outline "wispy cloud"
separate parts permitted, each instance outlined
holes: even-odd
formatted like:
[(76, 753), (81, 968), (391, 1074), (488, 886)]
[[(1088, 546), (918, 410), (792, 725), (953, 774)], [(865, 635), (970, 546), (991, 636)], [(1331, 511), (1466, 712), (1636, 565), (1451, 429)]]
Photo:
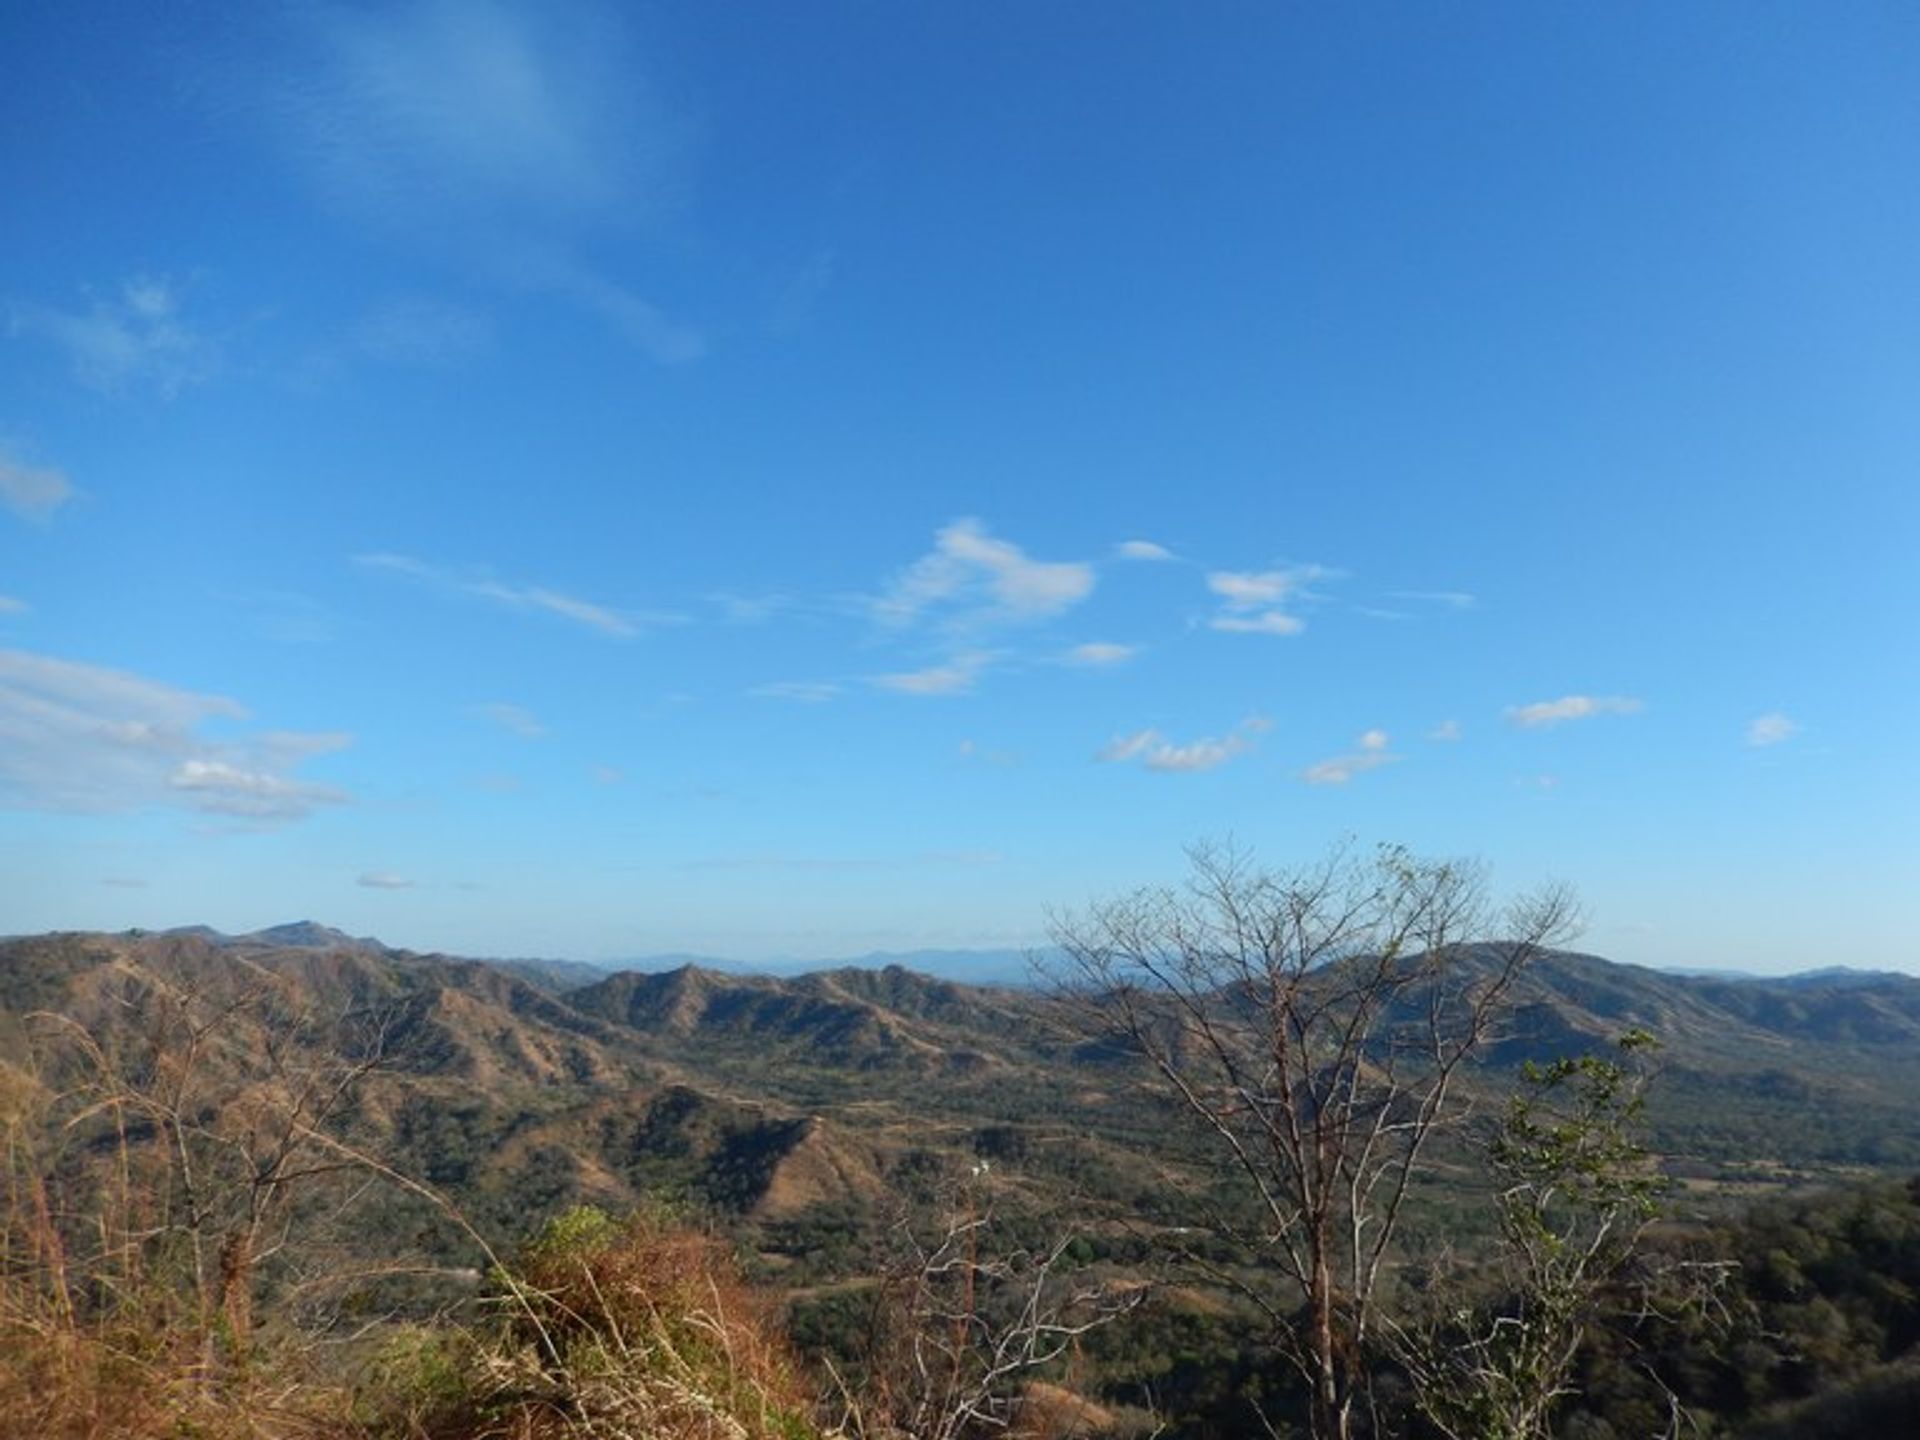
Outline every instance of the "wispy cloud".
[(60, 470), (30, 465), (0, 450), (0, 503), (19, 517), (34, 522), (46, 522), (63, 505), (71, 500), (77, 491)]
[(0, 615), (20, 614), (25, 612), (30, 608), (26, 602), (15, 597), (0, 595)]
[(1305, 629), (1305, 621), (1291, 609), (1297, 602), (1313, 598), (1310, 586), (1317, 581), (1334, 577), (1336, 572), (1320, 565), (1302, 565), (1258, 572), (1212, 571), (1206, 577), (1207, 588), (1220, 599), (1220, 609), (1208, 622), (1210, 628), (1227, 633), (1260, 634), (1284, 636), (1296, 635)]
[(276, 71), (261, 96), (296, 165), (337, 212), (383, 236), (459, 259), (477, 279), (561, 298), (601, 317), (655, 359), (669, 363), (694, 358), (706, 348), (700, 332), (672, 320), (630, 284), (582, 259), (595, 237), (650, 222), (680, 205), (685, 130), (658, 100), (615, 7), (568, 6), (565, 13), (493, 0), (419, 0), (406, 5), (310, 10), (292, 37), (299, 52), (293, 69)]
[(489, 354), (495, 347), (495, 332), (490, 316), (470, 306), (424, 297), (410, 297), (386, 301), (365, 313), (353, 326), (350, 339), (353, 350), (383, 363), (438, 368), (459, 365)]
[(1149, 540), (1135, 539), (1122, 542), (1114, 548), (1116, 557), (1124, 560), (1150, 562), (1167, 562), (1177, 558), (1173, 551), (1162, 545)]
[(364, 568), (400, 577), (443, 594), (486, 601), (507, 609), (551, 615), (616, 638), (632, 638), (646, 629), (680, 622), (683, 617), (667, 613), (623, 611), (536, 584), (501, 581), (483, 573), (457, 571), (403, 555), (387, 553), (370, 553), (354, 556), (354, 563)]
[(1428, 732), (1427, 739), (1437, 742), (1455, 742), (1463, 739), (1463, 728), (1457, 720), (1450, 719), (1443, 721)]
[(979, 520), (960, 519), (937, 531), (933, 550), (903, 571), (872, 604), (873, 615), (886, 624), (900, 628), (936, 611), (956, 629), (975, 629), (997, 624), (1029, 622), (1055, 617), (1085, 600), (1095, 588), (1093, 566), (1080, 562), (1046, 562), (1030, 559), (1018, 545), (993, 537)]
[(354, 883), (363, 888), (382, 890), (401, 890), (413, 888), (415, 883), (412, 879), (389, 871), (368, 871), (360, 874)]
[(1390, 752), (1388, 733), (1378, 728), (1368, 730), (1359, 736), (1352, 751), (1313, 764), (1302, 772), (1301, 777), (1306, 783), (1316, 785), (1344, 785), (1355, 776), (1397, 762), (1401, 757)]
[(625, 771), (616, 765), (596, 764), (590, 767), (589, 773), (596, 784), (608, 787), (622, 785), (627, 777)]
[(753, 687), (748, 693), (753, 697), (788, 701), (809, 704), (825, 703), (841, 693), (841, 688), (836, 682), (820, 681), (783, 681), (768, 683)]
[(1469, 592), (1454, 590), (1404, 590), (1389, 592), (1388, 598), (1399, 601), (1429, 604), (1441, 608), (1458, 611), (1476, 608), (1478, 601), (1476, 596)]
[(473, 714), (522, 739), (539, 739), (547, 734), (546, 728), (533, 713), (521, 706), (505, 702), (488, 702), (474, 707)]
[(123, 283), (113, 296), (91, 296), (83, 307), (70, 310), (38, 303), (17, 303), (10, 308), (9, 331), (48, 342), (65, 357), (76, 378), (88, 387), (107, 393), (145, 387), (167, 399), (208, 378), (218, 365), (218, 349), (213, 340), (184, 321), (173, 286), (164, 279), (137, 278)]
[(992, 656), (985, 652), (965, 652), (943, 663), (912, 671), (884, 674), (871, 677), (871, 683), (880, 688), (904, 694), (919, 696), (946, 696), (966, 693), (972, 690), (978, 679), (991, 662)]
[(1168, 773), (1198, 772), (1216, 768), (1248, 750), (1252, 744), (1252, 736), (1267, 728), (1266, 722), (1251, 718), (1225, 736), (1203, 738), (1183, 743), (1173, 741), (1154, 727), (1114, 737), (1096, 753), (1096, 759), (1106, 763), (1137, 763), (1150, 770)]
[(1784, 713), (1770, 712), (1752, 719), (1746, 729), (1746, 741), (1749, 746), (1766, 747), (1780, 744), (1791, 739), (1799, 733), (1800, 726)]
[(1637, 698), (1617, 696), (1592, 696), (1575, 694), (1548, 701), (1541, 701), (1507, 708), (1506, 714), (1511, 723), (1523, 728), (1544, 728), (1575, 720), (1610, 714), (1621, 715), (1637, 713), (1644, 708), (1644, 703)]
[(265, 732), (237, 739), (215, 739), (202, 732), (207, 725), (245, 720), (247, 711), (232, 699), (182, 690), (126, 672), (22, 651), (0, 649), (0, 803), (39, 809), (114, 813), (162, 803), (268, 823), (301, 819), (320, 806), (344, 803), (348, 797), (337, 788), (300, 779), (294, 772), (308, 759), (346, 746), (350, 737), (336, 733)]
[(1137, 648), (1130, 645), (1108, 642), (1089, 642), (1074, 647), (1065, 656), (1065, 663), (1076, 667), (1095, 668), (1117, 666), (1130, 660), (1137, 654)]

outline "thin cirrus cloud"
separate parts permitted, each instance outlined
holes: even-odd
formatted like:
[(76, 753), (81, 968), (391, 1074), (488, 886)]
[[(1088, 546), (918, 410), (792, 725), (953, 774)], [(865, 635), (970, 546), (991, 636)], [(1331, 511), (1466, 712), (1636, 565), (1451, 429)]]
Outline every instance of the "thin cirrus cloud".
[(1625, 715), (1637, 713), (1644, 708), (1644, 702), (1636, 698), (1621, 696), (1593, 696), (1574, 694), (1551, 700), (1511, 707), (1505, 712), (1509, 721), (1518, 727), (1532, 729), (1552, 727), (1563, 723), (1604, 715)]
[(1227, 633), (1293, 636), (1305, 630), (1305, 621), (1293, 610), (1299, 601), (1313, 599), (1310, 587), (1317, 580), (1331, 578), (1336, 572), (1320, 565), (1303, 565), (1257, 572), (1211, 571), (1206, 578), (1207, 588), (1219, 599), (1219, 609), (1208, 621), (1209, 628)]
[(1122, 542), (1116, 546), (1114, 553), (1118, 559), (1147, 562), (1168, 562), (1178, 558), (1173, 551), (1154, 541), (1135, 539)]
[(0, 504), (22, 519), (38, 523), (45, 523), (76, 494), (75, 488), (63, 473), (53, 468), (32, 465), (0, 450)]
[(398, 577), (423, 587), (450, 596), (484, 601), (506, 609), (555, 617), (614, 638), (631, 639), (650, 628), (679, 623), (683, 617), (668, 613), (624, 611), (540, 585), (503, 581), (484, 573), (462, 572), (397, 553), (368, 553), (353, 557), (356, 566)]
[(1344, 785), (1356, 776), (1397, 762), (1401, 757), (1391, 752), (1387, 732), (1376, 728), (1359, 735), (1351, 751), (1313, 764), (1302, 771), (1301, 778), (1310, 785)]
[(208, 725), (245, 721), (247, 710), (229, 698), (183, 690), (124, 671), (17, 650), (0, 650), (0, 804), (32, 809), (94, 813), (123, 812), (153, 806), (173, 806), (264, 823), (303, 820), (320, 807), (345, 803), (349, 797), (339, 788), (302, 779), (295, 771), (307, 760), (346, 747), (351, 737), (335, 732), (267, 731), (234, 739), (214, 739), (203, 732)]
[(841, 694), (840, 684), (827, 681), (780, 681), (767, 683), (751, 688), (748, 693), (755, 698), (774, 699), (806, 704), (822, 704)]
[(1478, 598), (1470, 592), (1455, 590), (1404, 590), (1389, 592), (1388, 598), (1398, 601), (1426, 604), (1449, 610), (1462, 611), (1477, 608)]
[(1148, 728), (1116, 737), (1098, 751), (1095, 758), (1104, 763), (1117, 764), (1136, 763), (1149, 770), (1164, 773), (1192, 773), (1210, 770), (1228, 762), (1250, 749), (1253, 736), (1267, 728), (1265, 721), (1248, 720), (1224, 737), (1205, 737), (1185, 743), (1173, 741), (1156, 728)]
[(959, 519), (937, 531), (933, 550), (902, 571), (870, 605), (872, 615), (885, 625), (899, 629), (934, 615), (955, 629), (973, 630), (1054, 618), (1086, 600), (1096, 585), (1092, 566), (1083, 562), (1038, 561), (1029, 557), (1018, 545), (992, 536), (980, 520)]
[(1109, 642), (1089, 642), (1074, 647), (1063, 657), (1066, 664), (1081, 668), (1106, 668), (1126, 663), (1137, 655), (1137, 648), (1131, 645)]
[(493, 352), (496, 341), (491, 317), (471, 307), (424, 297), (409, 297), (385, 301), (366, 312), (353, 326), (349, 337), (352, 350), (387, 364), (439, 368), (453, 367)]
[(287, 33), (286, 62), (255, 92), (294, 167), (336, 213), (410, 247), (449, 255), (488, 283), (550, 296), (594, 314), (659, 362), (681, 363), (705, 353), (703, 334), (671, 318), (630, 284), (581, 258), (596, 238), (656, 221), (681, 205), (688, 130), (661, 105), (615, 7), (567, 6), (564, 18), (549, 8), (487, 0), (422, 2), (369, 8), (332, 7), (301, 12)]
[(165, 279), (137, 278), (123, 282), (112, 295), (93, 295), (77, 310), (35, 303), (11, 307), (9, 331), (46, 342), (65, 358), (76, 379), (93, 390), (111, 394), (143, 388), (167, 399), (210, 377), (218, 365), (218, 348), (213, 340), (185, 320), (173, 285)]
[(964, 652), (942, 663), (916, 670), (871, 676), (871, 685), (896, 693), (924, 697), (952, 696), (970, 692), (994, 658), (986, 652)]
[(0, 615), (20, 614), (24, 613), (30, 608), (25, 601), (12, 596), (0, 595)]
[(414, 888), (415, 883), (412, 879), (390, 871), (365, 871), (356, 878), (356, 884), (362, 888), (390, 891)]
[(1799, 733), (1800, 725), (1782, 712), (1770, 712), (1754, 718), (1746, 728), (1746, 741), (1749, 746), (1761, 748), (1777, 745), (1788, 741)]
[(473, 714), (520, 738), (529, 740), (543, 738), (547, 733), (546, 727), (533, 713), (521, 706), (505, 702), (490, 702), (474, 707)]

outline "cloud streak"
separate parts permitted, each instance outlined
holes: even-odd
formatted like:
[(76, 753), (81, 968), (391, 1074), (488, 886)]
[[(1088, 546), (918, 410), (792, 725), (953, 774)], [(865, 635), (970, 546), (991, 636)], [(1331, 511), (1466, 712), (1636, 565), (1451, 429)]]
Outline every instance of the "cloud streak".
[(0, 803), (31, 809), (107, 813), (164, 805), (270, 823), (297, 820), (350, 798), (337, 788), (301, 779), (294, 771), (307, 759), (345, 747), (350, 738), (338, 733), (267, 732), (233, 740), (215, 740), (202, 732), (207, 725), (246, 720), (247, 711), (232, 699), (182, 690), (126, 672), (18, 650), (0, 650)]
[(871, 678), (871, 683), (879, 688), (902, 694), (927, 697), (956, 695), (970, 692), (993, 658), (985, 652), (968, 652), (954, 657), (949, 661), (918, 670), (877, 675)]
[(937, 531), (933, 550), (905, 569), (871, 605), (873, 615), (887, 626), (905, 627), (936, 611), (956, 630), (1052, 619), (1084, 601), (1095, 588), (1093, 566), (1080, 562), (1048, 562), (1031, 559), (1019, 546), (992, 536), (978, 519), (960, 519)]
[(1521, 728), (1546, 728), (1572, 721), (1604, 715), (1625, 715), (1637, 713), (1644, 708), (1644, 702), (1636, 698), (1619, 696), (1593, 696), (1574, 694), (1551, 700), (1510, 707), (1505, 711), (1509, 722)]
[(1391, 752), (1387, 732), (1378, 728), (1368, 730), (1358, 737), (1352, 751), (1320, 761), (1306, 768), (1300, 777), (1309, 785), (1344, 785), (1356, 776), (1398, 762), (1401, 757)]
[(1107, 642), (1090, 642), (1076, 646), (1067, 653), (1064, 663), (1081, 668), (1104, 668), (1124, 664), (1137, 654), (1136, 646)]
[(124, 282), (113, 297), (93, 297), (87, 305), (74, 311), (32, 302), (11, 307), (9, 331), (45, 341), (65, 357), (76, 379), (93, 390), (111, 394), (143, 387), (167, 399), (208, 378), (218, 365), (216, 344), (185, 321), (172, 285), (164, 279), (138, 278)]
[(1305, 622), (1292, 608), (1300, 601), (1312, 598), (1311, 583), (1334, 576), (1335, 572), (1320, 565), (1303, 565), (1257, 572), (1213, 571), (1206, 576), (1207, 588), (1220, 600), (1220, 608), (1208, 622), (1209, 628), (1226, 633), (1292, 636), (1305, 630)]
[(1799, 733), (1799, 725), (1784, 713), (1770, 712), (1752, 719), (1746, 729), (1746, 743), (1752, 747), (1762, 748), (1781, 744), (1791, 739)]
[(412, 4), (310, 11), (293, 32), (295, 62), (260, 96), (294, 164), (335, 212), (414, 248), (452, 252), (472, 272), (495, 285), (552, 295), (602, 319), (657, 361), (675, 364), (703, 354), (706, 340), (621, 280), (580, 258), (597, 236), (647, 223), (679, 205), (684, 128), (660, 104), (614, 7), (567, 6), (565, 14), (490, 0), (419, 0)]
[(446, 595), (484, 601), (506, 609), (556, 617), (614, 638), (630, 639), (648, 629), (681, 622), (681, 616), (655, 612), (626, 612), (540, 585), (502, 581), (485, 574), (459, 572), (404, 555), (388, 553), (368, 553), (353, 557), (356, 566), (398, 577)]
[(1136, 763), (1146, 769), (1162, 773), (1197, 773), (1217, 768), (1251, 749), (1253, 735), (1267, 728), (1263, 721), (1249, 719), (1226, 736), (1202, 738), (1184, 743), (1173, 741), (1156, 728), (1149, 728), (1115, 737), (1098, 751), (1095, 758), (1104, 763), (1117, 764)]
[(55, 469), (30, 465), (0, 450), (0, 504), (21, 518), (35, 523), (45, 523), (77, 493), (65, 474)]
[(505, 702), (491, 702), (474, 707), (475, 714), (519, 738), (532, 740), (545, 737), (547, 729), (532, 712), (518, 705)]

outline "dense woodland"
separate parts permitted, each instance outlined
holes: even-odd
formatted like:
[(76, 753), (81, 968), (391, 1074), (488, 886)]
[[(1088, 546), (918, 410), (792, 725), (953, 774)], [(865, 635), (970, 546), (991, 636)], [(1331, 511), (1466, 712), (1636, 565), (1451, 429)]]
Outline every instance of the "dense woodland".
[[(1258, 1242), (1255, 1197), (1121, 1037), (1088, 1025), (1083, 994), (967, 988), (892, 970), (763, 981), (688, 971), (568, 983), (321, 934), (243, 937), (50, 935), (0, 945), (0, 1096), (6, 1140), (0, 1431), (23, 1436), (1166, 1435), (1308, 1434), (1316, 1399), (1290, 1344), (1311, 1322)], [(1432, 1356), (1468, 1354), (1480, 1320), (1530, 1312), (1525, 1269), (1499, 1261), (1515, 1232), (1497, 1183), (1500, 1136), (1559, 1134), (1510, 1108), (1530, 1083), (1584, 1084), (1630, 1032), (1656, 1037), (1612, 1108), (1612, 1178), (1632, 1178), (1633, 1240), (1578, 1298), (1577, 1341), (1541, 1432), (1567, 1436), (1898, 1434), (1920, 1404), (1920, 1119), (1905, 1100), (1920, 1073), (1920, 982), (1848, 974), (1773, 983), (1683, 979), (1544, 950), (1516, 978), (1465, 1080), (1463, 1117), (1420, 1165), (1380, 1294), (1386, 1329), (1355, 1354), (1352, 1434), (1440, 1435)], [(1510, 1433), (1457, 1415), (1453, 1433)]]

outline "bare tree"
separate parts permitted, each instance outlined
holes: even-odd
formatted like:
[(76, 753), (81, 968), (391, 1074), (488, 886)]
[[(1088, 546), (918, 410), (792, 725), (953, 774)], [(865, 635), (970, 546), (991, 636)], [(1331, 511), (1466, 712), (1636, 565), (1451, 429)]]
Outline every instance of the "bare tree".
[(1082, 1337), (1132, 1310), (1145, 1293), (1139, 1286), (1116, 1287), (1072, 1275), (1068, 1255), (1076, 1235), (1069, 1230), (1035, 1246), (1005, 1242), (1000, 1233), (990, 1167), (982, 1161), (948, 1198), (931, 1226), (904, 1217), (893, 1230), (900, 1257), (878, 1290), (862, 1400), (841, 1385), (847, 1411), (841, 1429), (860, 1440), (954, 1440), (1008, 1432), (1020, 1415), (1022, 1391), (1074, 1351)]
[(1473, 863), (1421, 859), (1392, 846), (1365, 857), (1342, 848), (1314, 866), (1292, 871), (1263, 870), (1239, 849), (1202, 846), (1190, 851), (1191, 873), (1184, 887), (1143, 889), (1055, 921), (1062, 982), (1078, 1014), (1143, 1057), (1161, 1089), (1201, 1127), (1253, 1195), (1250, 1216), (1213, 1211), (1207, 1228), (1262, 1257), (1258, 1278), (1226, 1266), (1215, 1272), (1262, 1308), (1311, 1390), (1311, 1432), (1322, 1440), (1347, 1440), (1368, 1382), (1367, 1350), (1376, 1337), (1383, 1274), (1407, 1200), (1437, 1135), (1465, 1112), (1461, 1072), (1507, 1011), (1515, 984), (1533, 962), (1574, 927), (1575, 906), (1567, 890), (1554, 886), (1497, 910), (1489, 902), (1483, 870)]

